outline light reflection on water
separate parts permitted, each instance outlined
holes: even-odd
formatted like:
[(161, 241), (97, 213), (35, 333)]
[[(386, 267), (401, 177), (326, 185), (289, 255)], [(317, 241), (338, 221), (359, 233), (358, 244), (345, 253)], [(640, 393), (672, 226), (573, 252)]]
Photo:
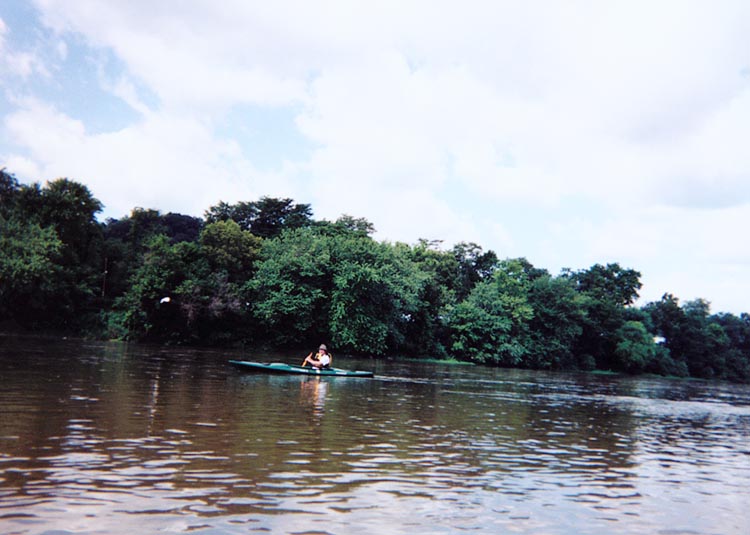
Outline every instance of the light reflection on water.
[[(26, 534), (61, 533), (410, 533), (521, 533), (750, 534), (750, 390), (747, 386), (499, 370), (337, 358), (337, 365), (377, 371), (375, 379), (285, 377), (241, 374), (225, 362), (240, 355), (226, 353), (0, 338), (0, 532)], [(297, 356), (274, 355), (271, 360), (297, 361)]]

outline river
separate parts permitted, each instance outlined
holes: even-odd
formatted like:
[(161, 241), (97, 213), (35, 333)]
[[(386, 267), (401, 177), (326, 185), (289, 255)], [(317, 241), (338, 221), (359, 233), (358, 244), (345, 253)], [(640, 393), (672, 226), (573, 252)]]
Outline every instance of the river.
[(227, 364), (229, 358), (299, 363), (304, 355), (276, 354), (256, 355), (235, 351), (203, 350), (0, 336), (0, 533), (33, 535), (166, 533), (417, 534), (463, 533), (578, 534), (746, 535), (750, 534), (750, 386), (726, 383), (526, 371), (355, 358), (336, 355), (335, 366), (375, 371), (375, 378), (318, 378), (245, 374)]

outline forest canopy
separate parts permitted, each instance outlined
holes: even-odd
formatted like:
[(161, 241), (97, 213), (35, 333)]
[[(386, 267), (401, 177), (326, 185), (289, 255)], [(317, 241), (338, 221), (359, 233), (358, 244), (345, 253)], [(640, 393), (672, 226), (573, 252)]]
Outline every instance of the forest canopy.
[(11, 328), (61, 331), (101, 338), (180, 344), (293, 347), (326, 341), (342, 353), (423, 357), (448, 357), (490, 365), (555, 370), (603, 370), (750, 381), (750, 315), (712, 314), (706, 299), (683, 302), (667, 292), (660, 300), (636, 307), (642, 273), (615, 263), (596, 264), (587, 269), (554, 275), (522, 258), (502, 258), (474, 243), (459, 243), (448, 249), (424, 239), (414, 244), (375, 241), (371, 222), (345, 214), (335, 221), (314, 220), (312, 206), (272, 197), (208, 207), (202, 218), (137, 207), (120, 219), (96, 220), (103, 206), (84, 185), (63, 177), (45, 184), (20, 184), (12, 174), (0, 169), (0, 325)]

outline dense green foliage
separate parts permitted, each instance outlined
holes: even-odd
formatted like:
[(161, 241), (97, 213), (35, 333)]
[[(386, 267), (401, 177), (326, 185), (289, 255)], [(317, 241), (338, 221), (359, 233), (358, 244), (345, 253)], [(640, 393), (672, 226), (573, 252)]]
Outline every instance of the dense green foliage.
[(436, 242), (420, 241), (413, 245), (375, 241), (371, 222), (346, 215), (334, 222), (313, 220), (311, 206), (273, 198), (210, 207), (201, 218), (136, 207), (127, 218), (96, 221), (102, 205), (84, 186), (68, 179), (24, 186), (3, 170), (0, 174), (0, 322), (22, 328), (54, 329), (112, 338), (172, 343), (295, 346), (325, 341), (340, 351), (458, 359), (491, 365), (542, 369), (603, 370), (750, 381), (750, 315), (712, 314), (706, 300), (681, 303), (671, 294), (639, 308), (634, 305), (641, 287), (640, 273), (614, 263), (553, 275), (521, 258), (499, 260), (496, 254), (472, 243), (461, 243), (446, 251)]

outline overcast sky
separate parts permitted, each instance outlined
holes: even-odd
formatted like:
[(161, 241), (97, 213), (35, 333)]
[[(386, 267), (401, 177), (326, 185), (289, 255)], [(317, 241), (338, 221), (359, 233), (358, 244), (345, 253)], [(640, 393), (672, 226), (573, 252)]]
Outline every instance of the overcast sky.
[(85, 184), (106, 207), (101, 218), (126, 216), (136, 206), (199, 216), (217, 202), (253, 201), (262, 196), (288, 197), (312, 205), (315, 218), (334, 220), (343, 214), (367, 218), (377, 227), (376, 239), (414, 243), (420, 238), (444, 240), (446, 249), (460, 241), (473, 241), (503, 257), (523, 257), (557, 275), (564, 266), (576, 270), (613, 262), (642, 272), (642, 304), (672, 292), (683, 302), (700, 297), (712, 302), (712, 312), (750, 312), (750, 9), (748, 1), (652, 1), (305, 1), (1, 0), (0, 5), (0, 164), (24, 183), (66, 177)]

